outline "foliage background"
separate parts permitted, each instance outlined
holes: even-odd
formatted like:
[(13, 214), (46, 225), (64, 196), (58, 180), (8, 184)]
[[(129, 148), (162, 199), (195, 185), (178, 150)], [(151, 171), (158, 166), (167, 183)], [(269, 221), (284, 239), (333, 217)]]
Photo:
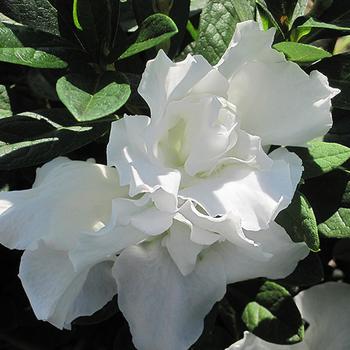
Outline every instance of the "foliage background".
[[(136, 88), (147, 61), (156, 55), (157, 50), (164, 49), (173, 60), (181, 60), (188, 53), (203, 54), (212, 64), (216, 63), (228, 45), (237, 23), (249, 19), (258, 19), (264, 28), (277, 27), (275, 48), (285, 53), (288, 59), (295, 61), (307, 72), (316, 69), (327, 75), (332, 86), (342, 88), (342, 93), (335, 98), (333, 111), (334, 125), (324, 140), (317, 140), (309, 150), (293, 148), (304, 160), (305, 171), (302, 182), (291, 206), (277, 218), (295, 241), (305, 240), (313, 252), (299, 264), (295, 272), (284, 280), (274, 282), (257, 279), (230, 285), (224, 299), (216, 305), (206, 319), (204, 334), (192, 348), (202, 350), (221, 350), (241, 338), (245, 328), (272, 342), (288, 344), (300, 341), (303, 336), (304, 326), (292, 298), (298, 291), (323, 281), (336, 280), (350, 281), (350, 174), (349, 170), (350, 144), (350, 35), (350, 3), (340, 0), (307, 1), (303, 0), (258, 1), (228, 0), (175, 1), (167, 0), (100, 0), (0, 0), (0, 147), (0, 188), (5, 191), (30, 188), (34, 180), (36, 167), (59, 155), (82, 160), (93, 158), (99, 163), (105, 163), (105, 153), (110, 123), (125, 114), (149, 114), (146, 104), (137, 93)], [(36, 320), (17, 276), (21, 252), (10, 251), (0, 246), (0, 348), (31, 350), (70, 349), (123, 350), (134, 349), (127, 323), (113, 300), (95, 315), (76, 320), (71, 331), (60, 331), (46, 323)], [(257, 310), (264, 316), (252, 322), (249, 315)]]

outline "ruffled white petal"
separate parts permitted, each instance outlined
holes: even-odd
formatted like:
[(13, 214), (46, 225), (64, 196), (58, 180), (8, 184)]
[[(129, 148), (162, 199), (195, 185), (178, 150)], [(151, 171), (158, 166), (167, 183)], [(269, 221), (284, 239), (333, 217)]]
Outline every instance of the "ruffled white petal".
[[(55, 250), (47, 246), (40, 240), (37, 249), (33, 250), (26, 250), (22, 257), (19, 274), (24, 288), (37, 318), (42, 320), (46, 320), (57, 327), (62, 329), (64, 327), (69, 328), (72, 320), (76, 317), (90, 315), (105, 305), (113, 296), (116, 292), (116, 284), (114, 279), (111, 274), (111, 263), (105, 262), (95, 266), (89, 271), (88, 267), (80, 271), (74, 270), (73, 266), (68, 256), (67, 252)], [(99, 282), (103, 283), (102, 287)]]
[[(184, 97), (193, 87), (209, 73), (214, 69), (202, 56), (194, 56), (188, 55), (186, 59), (180, 62), (174, 63), (168, 58), (164, 51), (160, 50), (155, 59), (148, 61), (139, 86), (138, 91), (148, 104), (151, 110), (152, 119), (156, 121), (161, 118), (168, 102), (174, 100)], [(222, 92), (222, 79), (218, 78), (217, 74), (213, 73), (213, 77), (218, 83), (210, 86), (212, 91), (215, 85)]]
[(223, 259), (225, 263), (228, 283), (232, 283), (253, 278), (264, 277), (276, 279), (285, 277), (293, 272), (298, 262), (308, 255), (309, 250), (305, 243), (297, 243), (293, 242), (283, 228), (273, 221), (267, 229), (260, 231), (244, 231), (247, 238), (253, 241), (255, 245), (240, 247), (227, 241), (216, 245), (214, 249)]
[(254, 170), (247, 166), (235, 164), (226, 166), (221, 170), (211, 176), (205, 178), (197, 179), (187, 187), (179, 191), (179, 195), (187, 199), (190, 199), (201, 205), (211, 216), (224, 215), (232, 211), (241, 218), (243, 228), (249, 230), (260, 230), (268, 227), (269, 222), (275, 218), (279, 211), (285, 208), (291, 201), (302, 172), (301, 160), (293, 153), (289, 152), (285, 149), (278, 149), (270, 154), (273, 164), (270, 170)]
[(148, 152), (144, 140), (144, 136), (147, 128), (150, 122), (150, 118), (143, 116), (134, 116), (136, 117), (125, 116), (124, 118), (113, 123), (112, 124), (109, 142), (107, 148), (107, 164), (116, 166), (120, 177), (120, 182), (122, 186), (126, 185), (130, 186), (129, 192), (130, 196), (134, 196), (142, 192), (153, 192), (160, 187), (165, 191), (176, 196), (180, 181), (180, 174), (177, 170), (165, 167), (158, 160), (151, 156), (151, 152)]
[(22, 191), (0, 192), (0, 242), (10, 248), (24, 249), (30, 247), (35, 248), (37, 239), (43, 238), (48, 244), (52, 244), (57, 249), (69, 249), (74, 243), (78, 234), (83, 231), (93, 232), (99, 228), (101, 223), (106, 222), (110, 219), (112, 202), (113, 198), (126, 194), (126, 190), (120, 187), (117, 172), (112, 168), (87, 162), (77, 161), (72, 161), (66, 158), (59, 158), (46, 164), (37, 170), (37, 177), (32, 189)]
[(274, 31), (270, 30), (266, 32), (260, 31), (256, 22), (245, 22), (238, 25), (230, 47), (217, 66), (219, 70), (231, 82), (228, 94), (228, 100), (236, 106), (242, 129), (251, 134), (261, 137), (263, 145), (282, 145), (301, 146), (306, 144), (306, 142), (323, 135), (330, 129), (332, 122), (330, 110), (331, 100), (340, 90), (329, 87), (327, 78), (320, 73), (315, 71), (308, 75), (295, 63), (286, 61), (282, 54), (271, 48)]
[(187, 350), (196, 340), (200, 335), (203, 329), (203, 321), (205, 316), (210, 310), (215, 302), (219, 300), (224, 296), (226, 288), (226, 278), (220, 257), (213, 252), (209, 252), (199, 259), (195, 271), (184, 277), (173, 262), (166, 249), (162, 247), (158, 241), (147, 244), (131, 247), (123, 251), (117, 259), (114, 270), (118, 286), (118, 301), (119, 307), (128, 321), (136, 348), (140, 350)]

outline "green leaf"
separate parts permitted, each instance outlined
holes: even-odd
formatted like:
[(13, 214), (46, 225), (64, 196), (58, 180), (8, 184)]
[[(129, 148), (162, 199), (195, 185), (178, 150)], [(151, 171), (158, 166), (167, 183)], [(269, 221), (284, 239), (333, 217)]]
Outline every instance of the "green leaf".
[(332, 56), (332, 54), (325, 50), (311, 45), (304, 44), (293, 42), (281, 42), (274, 45), (273, 48), (285, 54), (286, 58), (291, 61), (302, 63), (308, 63), (317, 61)]
[(169, 39), (178, 32), (177, 28), (175, 24), (171, 18), (165, 15), (161, 14), (154, 14), (145, 19), (141, 25), (138, 31), (132, 40), (133, 43), (122, 53), (119, 59), (123, 59), (129, 57), (138, 53), (146, 50), (158, 45), (164, 41)]
[(350, 238), (350, 208), (339, 208), (337, 212), (336, 212), (328, 219), (319, 225), (319, 232), (324, 236), (330, 238)]
[(195, 53), (203, 55), (211, 64), (216, 64), (225, 52), (232, 38), (237, 23), (254, 18), (254, 11), (249, 1), (229, 0), (208, 0), (206, 7), (203, 10), (200, 18), (199, 33), (195, 48)]
[(334, 143), (322, 142), (318, 141), (316, 142), (311, 142), (308, 148), (298, 147), (290, 147), (289, 149), (296, 153), (303, 161), (304, 170), (303, 175), (305, 179), (319, 176), (331, 171), (337, 168), (347, 161), (350, 157), (350, 148), (347, 147), (340, 144)]
[(0, 12), (4, 13), (7, 16), (19, 23), (21, 23), (40, 30), (48, 32), (52, 34), (60, 34), (59, 27), (57, 10), (54, 7), (49, 0), (0, 0)]
[(110, 122), (98, 123), (91, 125), (82, 125), (78, 123), (63, 109), (53, 109), (50, 110), (22, 113), (9, 118), (0, 119), (0, 170), (9, 170), (37, 165), (48, 161), (56, 157), (75, 150), (91, 142), (109, 130)]
[(248, 303), (243, 312), (242, 318), (249, 331), (261, 338), (267, 341), (279, 344), (293, 344), (302, 341), (304, 336), (304, 328), (302, 319), (299, 311), (295, 304), (293, 299), (287, 290), (278, 284), (273, 282), (267, 281), (262, 286), (256, 296), (255, 301)]
[(320, 22), (316, 20), (313, 18), (309, 18), (308, 20), (301, 25), (293, 29), (293, 31), (291, 35), (293, 41), (300, 41), (300, 39), (309, 34), (313, 29), (326, 30), (344, 31), (345, 32), (350, 31), (350, 27), (345, 27), (330, 23)]
[(85, 75), (73, 73), (58, 79), (56, 87), (57, 93), (60, 99), (63, 103), (78, 121), (89, 121), (98, 119), (109, 115), (115, 112), (126, 103), (130, 95), (130, 87), (117, 73), (108, 71), (100, 75), (89, 74)]
[(11, 106), (10, 100), (8, 95), (6, 86), (2, 85), (0, 85), (0, 118), (4, 118), (8, 117), (12, 115)]
[(76, 50), (65, 41), (56, 36), (24, 26), (5, 23), (0, 23), (0, 61), (28, 66), (36, 68), (65, 68), (67, 65), (66, 61)]
[(320, 244), (316, 219), (312, 208), (304, 195), (297, 191), (296, 192), (291, 203), (287, 208), (280, 212), (276, 219), (277, 223), (284, 227), (287, 232), (294, 242), (305, 242), (312, 251), (319, 251), (319, 246)]

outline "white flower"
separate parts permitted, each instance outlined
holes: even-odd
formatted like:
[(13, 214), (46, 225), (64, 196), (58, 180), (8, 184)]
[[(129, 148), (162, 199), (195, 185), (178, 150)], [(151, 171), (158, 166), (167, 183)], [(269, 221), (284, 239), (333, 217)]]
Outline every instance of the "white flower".
[(311, 350), (327, 349), (338, 350), (346, 350), (350, 349), (350, 335), (349, 331), (350, 323), (350, 285), (343, 283), (328, 282), (324, 284), (315, 286), (298, 294), (295, 299), (303, 318), (309, 325), (305, 333), (304, 340), (300, 343), (292, 345), (280, 345), (269, 343), (246, 331), (244, 337), (226, 350)]
[[(60, 158), (49, 163), (39, 170), (32, 190), (0, 193), (0, 241), (9, 248), (25, 249), (20, 268), (20, 277), (37, 317), (48, 321), (59, 327), (69, 327), (72, 320), (78, 316), (91, 314), (106, 303), (118, 289), (118, 304), (129, 323), (134, 343), (139, 350), (187, 350), (203, 331), (203, 320), (214, 304), (224, 296), (227, 284), (257, 277), (282, 278), (293, 271), (298, 261), (308, 254), (305, 243), (293, 243), (283, 228), (274, 222), (276, 215), (290, 203), (302, 173), (301, 160), (294, 154), (281, 147), (268, 154), (264, 152), (275, 142), (261, 132), (246, 125), (269, 125), (271, 135), (278, 136), (286, 126), (284, 118), (295, 118), (283, 140), (294, 136), (305, 142), (314, 136), (308, 128), (309, 124), (323, 134), (330, 125), (330, 98), (337, 92), (330, 88), (325, 77), (318, 79), (310, 78), (296, 66), (271, 49), (266, 34), (271, 40), (273, 32), (261, 33), (251, 21), (239, 25), (231, 47), (218, 67), (211, 67), (202, 56), (188, 56), (184, 62), (172, 63), (162, 52), (147, 65), (139, 90), (151, 108), (152, 118), (127, 116), (113, 124), (108, 149), (108, 164), (117, 167), (118, 172), (113, 168), (91, 163), (71, 161)], [(289, 84), (298, 74), (301, 87), (312, 79), (312, 91), (301, 95), (295, 93), (294, 86), (274, 93), (286, 93), (301, 109), (281, 113), (275, 105), (279, 97), (264, 89), (264, 100), (256, 93), (252, 95), (250, 105), (258, 107), (256, 111), (249, 110), (236, 97), (234, 76), (262, 58), (268, 67), (272, 81), (287, 66), (282, 82)], [(227, 73), (224, 63), (230, 61), (233, 50), (239, 50), (235, 53), (234, 70)], [(258, 109), (268, 105), (272, 108), (266, 122), (257, 122), (268, 117)], [(257, 83), (241, 78), (242, 84), (254, 84), (249, 90), (253, 92)], [(254, 47), (257, 42), (264, 43), (257, 53)], [(269, 62), (269, 53), (277, 59)]]

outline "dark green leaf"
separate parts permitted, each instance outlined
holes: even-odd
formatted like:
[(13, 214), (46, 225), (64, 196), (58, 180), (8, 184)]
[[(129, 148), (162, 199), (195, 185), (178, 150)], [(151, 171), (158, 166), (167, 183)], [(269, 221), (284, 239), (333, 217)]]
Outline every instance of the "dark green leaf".
[(2, 85), (0, 85), (0, 118), (3, 118), (8, 117), (12, 115), (10, 100), (8, 95), (6, 86)]
[(67, 64), (65, 60), (69, 58), (76, 50), (65, 41), (56, 36), (23, 26), (4, 23), (0, 23), (0, 61), (28, 66), (38, 68), (65, 68)]
[(159, 14), (154, 14), (149, 17), (141, 24), (140, 28), (135, 36), (132, 41), (133, 42), (127, 49), (124, 53), (122, 53), (119, 59), (123, 59), (131, 56), (160, 44), (164, 41), (167, 40), (177, 33), (178, 31), (176, 26), (172, 19), (165, 15)]
[(101, 118), (109, 115), (115, 112), (126, 103), (130, 95), (130, 87), (117, 73), (108, 71), (100, 75), (94, 75), (70, 74), (59, 79), (56, 87), (58, 95), (61, 100), (78, 121), (89, 121)]
[(281, 42), (274, 45), (273, 47), (277, 50), (285, 54), (286, 58), (289, 60), (301, 63), (308, 63), (317, 61), (332, 56), (332, 54), (321, 48), (310, 45), (293, 42)]
[(290, 149), (298, 155), (303, 161), (304, 170), (303, 174), (303, 178), (309, 178), (319, 176), (335, 169), (340, 166), (350, 158), (350, 148), (347, 147), (340, 144), (334, 143), (322, 142), (319, 141), (310, 143), (308, 148), (298, 147), (290, 147)]
[(242, 318), (249, 331), (267, 341), (279, 344), (292, 344), (300, 342), (304, 336), (304, 328), (301, 316), (290, 294), (285, 288), (274, 282), (267, 281), (262, 286), (256, 296), (255, 301), (248, 303), (243, 312)]
[(54, 7), (49, 0), (0, 0), (0, 12), (4, 13), (7, 16), (18, 22), (29, 26), (33, 28), (39, 29), (53, 34), (59, 34), (59, 27), (57, 11)]
[(212, 64), (216, 64), (225, 52), (232, 38), (237, 23), (254, 18), (254, 11), (249, 1), (229, 0), (208, 0), (206, 7), (204, 8), (200, 19), (199, 34), (194, 53), (201, 54)]
[(291, 203), (287, 208), (280, 212), (276, 219), (276, 222), (283, 226), (287, 232), (294, 242), (305, 242), (311, 250), (315, 251), (319, 251), (319, 239), (316, 219), (312, 208), (306, 198), (303, 194), (297, 191), (295, 194)]
[(324, 222), (319, 225), (319, 232), (323, 235), (329, 238), (350, 238), (350, 208), (339, 208), (337, 212), (336, 212), (328, 219)]
[(24, 113), (8, 118), (0, 119), (0, 170), (8, 170), (36, 165), (46, 162), (58, 156), (66, 154), (91, 142), (100, 136), (108, 130), (110, 126), (108, 122), (91, 125), (80, 125), (63, 109), (54, 109), (50, 110)]

